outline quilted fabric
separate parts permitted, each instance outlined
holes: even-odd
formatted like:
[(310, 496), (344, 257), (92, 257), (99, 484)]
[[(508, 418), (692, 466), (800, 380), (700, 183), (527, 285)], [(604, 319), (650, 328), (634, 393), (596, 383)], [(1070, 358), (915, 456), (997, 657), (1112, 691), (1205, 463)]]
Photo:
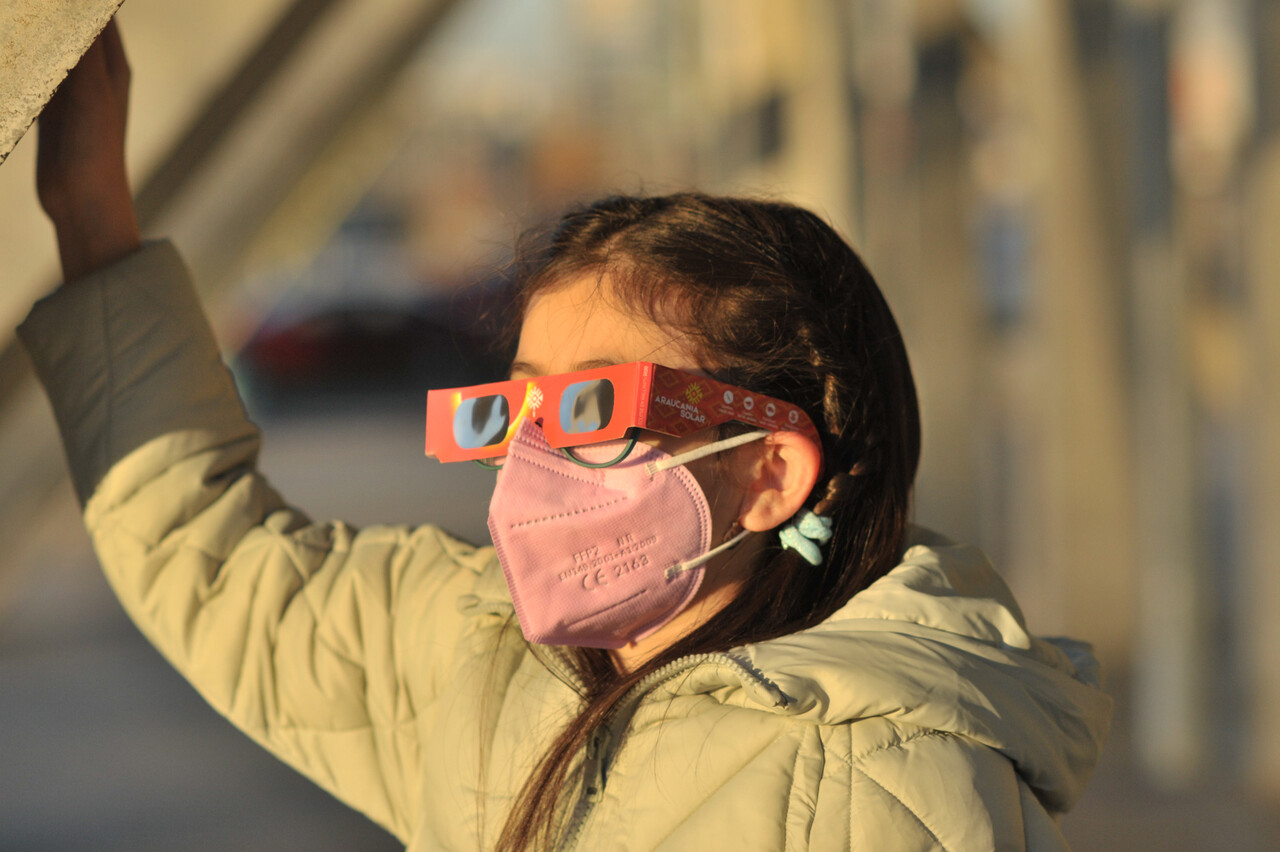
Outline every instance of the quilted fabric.
[[(520, 636), (493, 550), (473, 548), (430, 526), (354, 529), (341, 523), (316, 523), (284, 502), (255, 468), (259, 433), (246, 419), (179, 258), (168, 244), (158, 244), (57, 292), (36, 307), (19, 332), (50, 394), (88, 525), (109, 580), (141, 629), (218, 710), (282, 759), (396, 834), (414, 851), (490, 848), (519, 788), (552, 738), (573, 716), (579, 701), (555, 649), (532, 649)], [(1097, 759), (1111, 711), (1086, 645), (1032, 638), (1010, 593), (979, 552), (920, 532), (899, 567), (814, 629), (761, 644), (682, 661), (645, 682), (611, 724), (596, 732), (577, 766), (562, 849), (920, 850), (1063, 849), (1054, 816), (1072, 806)]]

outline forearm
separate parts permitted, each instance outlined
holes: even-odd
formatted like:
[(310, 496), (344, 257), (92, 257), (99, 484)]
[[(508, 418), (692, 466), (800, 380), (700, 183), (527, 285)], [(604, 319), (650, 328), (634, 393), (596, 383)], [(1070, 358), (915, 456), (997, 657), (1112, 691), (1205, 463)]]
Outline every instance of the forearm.
[(141, 235), (132, 204), (126, 193), (122, 198), (107, 196), (85, 201), (81, 209), (60, 215), (54, 224), (64, 282), (73, 282), (119, 261), (141, 248)]
[(131, 197), (125, 157), (125, 131), (130, 73), (117, 26), (111, 22), (62, 83), (40, 117), (37, 180), (40, 203), (55, 226), (65, 282), (75, 281), (132, 253), (140, 246), (139, 229)]

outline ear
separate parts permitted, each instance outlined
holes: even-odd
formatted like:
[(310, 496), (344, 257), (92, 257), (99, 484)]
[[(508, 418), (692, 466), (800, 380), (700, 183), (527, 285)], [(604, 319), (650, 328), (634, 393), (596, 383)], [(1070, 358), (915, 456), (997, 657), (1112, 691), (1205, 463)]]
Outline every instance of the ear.
[(745, 491), (738, 519), (739, 525), (745, 529), (758, 532), (773, 529), (788, 520), (803, 506), (814, 486), (821, 466), (821, 455), (818, 449), (809, 439), (797, 432), (782, 431), (773, 433), (754, 446), (758, 451), (758, 455), (750, 470), (750, 479), (744, 483)]

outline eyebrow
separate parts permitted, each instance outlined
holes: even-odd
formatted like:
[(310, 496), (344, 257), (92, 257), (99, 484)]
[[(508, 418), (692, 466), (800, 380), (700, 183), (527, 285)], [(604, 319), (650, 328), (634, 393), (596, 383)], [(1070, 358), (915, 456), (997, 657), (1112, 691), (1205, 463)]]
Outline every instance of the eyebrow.
[[(509, 372), (509, 377), (522, 376), (535, 377), (545, 375), (545, 371), (531, 363), (517, 360), (512, 363)], [(575, 372), (626, 363), (615, 358), (599, 358), (576, 363), (569, 372)]]

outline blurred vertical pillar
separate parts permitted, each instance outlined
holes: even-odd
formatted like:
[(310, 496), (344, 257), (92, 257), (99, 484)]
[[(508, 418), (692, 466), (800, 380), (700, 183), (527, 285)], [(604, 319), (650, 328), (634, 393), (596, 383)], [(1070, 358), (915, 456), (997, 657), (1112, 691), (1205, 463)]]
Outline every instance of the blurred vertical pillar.
[(834, 69), (845, 87), (841, 95), (847, 109), (846, 161), (853, 164), (844, 184), (858, 223), (857, 244), (877, 274), (898, 283), (913, 279), (918, 272), (910, 262), (918, 249), (919, 227), (916, 219), (920, 207), (915, 180), (919, 163), (912, 116), (917, 59), (908, 6), (896, 0), (828, 0), (842, 25), (841, 57)]
[(851, 125), (843, 65), (846, 56), (841, 38), (842, 27), (833, 0), (804, 0), (784, 4), (760, 0), (699, 0), (699, 41), (696, 79), (701, 130), (697, 135), (697, 180), (705, 186), (728, 192), (772, 192), (784, 185), (791, 199), (814, 209), (844, 233), (851, 233), (854, 222), (847, 186), (850, 180), (849, 155)]
[(908, 343), (921, 406), (923, 443), (914, 510), (921, 522), (963, 542), (979, 542), (976, 445), (982, 405), (976, 389), (982, 327), (970, 236), (969, 199), (965, 182), (966, 151), (961, 113), (961, 89), (965, 59), (963, 29), (954, 17), (939, 17), (923, 23), (909, 5), (895, 0), (858, 0), (850, 4), (850, 44), (859, 182), (856, 188), (862, 229), (859, 246), (892, 305)]
[(1280, 42), (1280, 5), (1269, 0), (1257, 0), (1253, 7), (1253, 36), (1258, 62), (1258, 142), (1252, 159), (1245, 218), (1249, 228), (1247, 281), (1249, 361), (1252, 367), (1247, 396), (1248, 517), (1242, 627), (1247, 678), (1251, 685), (1246, 735), (1251, 746), (1244, 754), (1246, 778), (1274, 803), (1280, 800), (1280, 654), (1280, 573), (1275, 564), (1280, 550), (1280, 285), (1280, 125), (1280, 55), (1273, 47)]
[(1116, 308), (1120, 283), (1108, 261), (1105, 220), (1101, 214), (1100, 175), (1084, 104), (1075, 32), (1068, 0), (1044, 0), (1038, 3), (1006, 4), (1000, 47), (1015, 81), (1017, 100), (1037, 155), (1031, 170), (1033, 216), (1031, 256), (1033, 283), (1027, 320), (1033, 381), (1026, 384), (1025, 413), (1035, 452), (1018, 476), (1028, 480), (1023, 488), (1040, 507), (1039, 517), (1029, 517), (1011, 554), (1024, 575), (1039, 575), (1039, 630), (1063, 629), (1089, 637), (1108, 666), (1123, 658), (1131, 640), (1131, 613), (1133, 609), (1131, 483), (1126, 464), (1128, 429), (1121, 319)]
[[(1169, 114), (1148, 129), (1165, 131), (1169, 162), (1161, 165), (1173, 180), (1158, 191), (1168, 197), (1167, 212), (1148, 221), (1138, 216), (1134, 276), (1136, 403), (1141, 426), (1138, 454), (1144, 554), (1141, 625), (1135, 698), (1137, 752), (1154, 780), (1168, 787), (1186, 784), (1209, 765), (1235, 773), (1252, 749), (1244, 731), (1247, 695), (1243, 648), (1253, 633), (1241, 622), (1248, 600), (1244, 559), (1248, 505), (1246, 441), (1253, 415), (1246, 406), (1247, 329), (1254, 306), (1246, 284), (1244, 158), (1254, 126), (1254, 78), (1248, 0), (1180, 0), (1154, 12), (1131, 3), (1136, 34), (1154, 25), (1161, 31), (1164, 53), (1148, 51), (1147, 68), (1157, 56), (1169, 76), (1163, 86)], [(1157, 139), (1152, 131), (1135, 157), (1148, 156)]]
[[(799, 24), (790, 43), (785, 44), (781, 57), (790, 88), (789, 144), (785, 148), (783, 158), (789, 184), (844, 234), (852, 234), (856, 224), (848, 188), (855, 178), (848, 155), (852, 142), (853, 126), (845, 73), (847, 55), (838, 3), (848, 0), (803, 0), (798, 6)], [(770, 28), (783, 26), (788, 4), (770, 4), (766, 24)]]
[(1244, 445), (1249, 414), (1244, 406), (1247, 300), (1245, 279), (1244, 222), (1245, 159), (1255, 126), (1254, 70), (1248, 11), (1250, 0), (1181, 0), (1176, 10), (1172, 40), (1174, 85), (1172, 92), (1174, 173), (1177, 183), (1175, 237), (1188, 285), (1188, 343), (1195, 435), (1195, 500), (1198, 609), (1205, 621), (1201, 655), (1204, 660), (1205, 762), (1236, 775), (1250, 746), (1243, 738), (1245, 715), (1242, 643), (1249, 631), (1242, 630), (1243, 518), (1247, 504)]
[(1168, 104), (1169, 22), (1167, 13), (1144, 2), (1130, 2), (1123, 10), (1122, 38), (1130, 72), (1129, 111), (1132, 123), (1130, 170), (1132, 176), (1131, 309), (1133, 320), (1133, 368), (1139, 600), (1134, 679), (1134, 721), (1136, 754), (1153, 777), (1177, 783), (1190, 777), (1201, 764), (1205, 724), (1203, 694), (1205, 629), (1196, 563), (1196, 525), (1192, 510), (1194, 444), (1188, 367), (1185, 349), (1186, 277), (1175, 257), (1172, 236), (1173, 195)]

